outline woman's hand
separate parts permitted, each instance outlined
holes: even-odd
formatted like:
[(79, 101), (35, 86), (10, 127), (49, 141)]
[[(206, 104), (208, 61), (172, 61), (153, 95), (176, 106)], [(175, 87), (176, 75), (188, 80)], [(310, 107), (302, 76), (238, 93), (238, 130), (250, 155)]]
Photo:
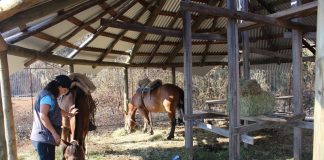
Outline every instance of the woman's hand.
[(59, 135), (57, 133), (53, 134), (53, 135), (55, 142), (56, 146), (59, 146), (61, 141), (60, 135)]
[(76, 106), (74, 105), (72, 105), (70, 109), (69, 116), (70, 117), (74, 117), (77, 113), (78, 115), (78, 109), (74, 107)]

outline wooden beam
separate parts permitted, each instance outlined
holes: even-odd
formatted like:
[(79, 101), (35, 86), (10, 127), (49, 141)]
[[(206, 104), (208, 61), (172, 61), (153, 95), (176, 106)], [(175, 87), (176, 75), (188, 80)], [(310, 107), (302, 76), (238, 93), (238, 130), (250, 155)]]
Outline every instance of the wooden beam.
[[(297, 7), (288, 9), (271, 14), (267, 15), (267, 17), (269, 17), (279, 19), (284, 19), (288, 17), (290, 18), (297, 17), (296, 15), (302, 15), (303, 12), (307, 12), (306, 13), (310, 12), (314, 12), (314, 10), (317, 10), (317, 1), (313, 1), (315, 2), (312, 2), (298, 6)], [(239, 29), (242, 30), (246, 30), (254, 28), (260, 25), (255, 22), (243, 22), (243, 23), (238, 25)], [(316, 31), (316, 28), (312, 27), (308, 28), (310, 29), (305, 30), (305, 32), (309, 31), (310, 32)], [(225, 31), (223, 31), (219, 33), (223, 33)]]
[[(2, 157), (2, 159), (7, 160), (8, 158), (7, 151), (7, 147), (5, 133), (5, 125), (4, 111), (1, 104), (0, 113), (0, 131), (1, 129), (0, 136), (0, 157)], [(7, 54), (8, 47), (2, 36), (0, 34), (0, 55)]]
[(12, 105), (10, 89), (10, 85), (9, 70), (7, 53), (9, 48), (4, 41), (1, 35), (0, 37), (0, 52), (0, 65), (0, 76), (1, 98), (1, 109), (3, 114), (3, 118), (1, 114), (1, 118), (0, 122), (3, 122), (2, 125), (4, 124), (4, 130), (0, 131), (5, 134), (6, 143), (1, 145), (6, 145), (5, 150), (7, 149), (7, 156), (3, 156), (6, 157), (10, 160), (14, 160), (18, 159), (17, 155), (16, 136), (16, 132), (14, 122)]
[[(125, 30), (120, 33), (119, 33), (118, 37), (115, 38), (113, 42), (110, 43), (110, 44), (105, 50), (98, 58), (97, 61), (101, 61), (112, 51), (115, 46), (124, 36), (127, 32), (129, 30)], [(128, 22), (132, 23), (137, 22), (137, 21), (148, 9), (152, 7), (154, 3), (150, 3), (150, 5), (148, 5), (144, 8), (132, 18), (133, 19)]]
[[(184, 110), (185, 114), (183, 115), (189, 115), (189, 116), (193, 114), (192, 101), (192, 43), (191, 45), (192, 40), (192, 36), (191, 15), (189, 11), (185, 11), (182, 13), (183, 17), (183, 44), (184, 56), (183, 56), (184, 78), (184, 91), (185, 89), (184, 96)], [(190, 120), (185, 122), (185, 147), (188, 153), (188, 158), (189, 160), (193, 160), (193, 121)], [(190, 0), (185, 0), (186, 2), (190, 2)]]
[(249, 21), (251, 21), (264, 24), (268, 24), (282, 27), (286, 28), (290, 28), (305, 31), (316, 30), (316, 27), (311, 26), (302, 24), (297, 22), (293, 22), (279, 19), (268, 16), (265, 16), (257, 14), (245, 12), (231, 10), (218, 7), (212, 7), (205, 5), (192, 3), (182, 2), (184, 1), (180, 2), (181, 7), (179, 7), (183, 10), (186, 10), (194, 12), (197, 12), (210, 15), (217, 16), (221, 16), (231, 18), (239, 19)]
[(9, 30), (17, 26), (20, 26), (32, 21), (43, 17), (50, 14), (64, 9), (68, 7), (73, 6), (82, 2), (86, 0), (68, 0), (70, 1), (62, 0), (57, 0), (55, 1), (48, 1), (40, 4), (32, 8), (16, 14), (15, 15), (8, 18), (0, 23), (0, 32), (4, 32)]
[[(240, 94), (239, 81), (239, 55), (238, 34), (237, 19), (227, 18), (227, 28), (228, 50), (228, 96), (231, 97), (228, 104), (229, 106), (229, 160), (236, 160), (240, 159), (240, 134), (235, 133), (235, 128), (240, 127), (240, 113), (239, 115), (240, 108), (239, 101), (240, 97), (239, 92)], [(236, 12), (237, 7), (235, 0), (227, 0), (227, 5), (228, 11), (232, 11)]]
[(290, 55), (285, 55), (275, 52), (261, 49), (255, 48), (250, 48), (250, 52), (253, 53), (254, 53), (258, 54), (272, 57), (276, 58), (291, 59), (292, 59), (292, 56)]
[(37, 4), (38, 3), (45, 1), (43, 0), (11, 0), (9, 1), (0, 1), (0, 21), (2, 21), (7, 18), (12, 16), (20, 12), (24, 11), (29, 8)]
[[(225, 129), (218, 127), (212, 126), (212, 125), (199, 122), (197, 122), (196, 126), (199, 128), (215, 133), (221, 135), (225, 137), (229, 137), (230, 135), (229, 131)], [(242, 135), (239, 137), (242, 142), (252, 145), (254, 144), (254, 138), (250, 136), (244, 135)]]
[[(137, 3), (137, 0), (129, 0), (127, 1), (122, 1), (124, 2), (123, 4), (117, 12), (116, 15), (110, 18), (112, 20), (116, 20), (126, 12), (135, 4)], [(101, 35), (101, 33), (105, 31), (108, 28), (104, 26), (99, 26), (99, 27), (95, 33), (93, 35), (90, 40), (89, 40), (85, 43), (83, 47), (87, 47), (92, 41), (96, 39), (97, 36)], [(74, 54), (70, 54), (69, 57), (73, 58), (75, 56), (80, 52), (81, 48), (80, 48), (76, 50), (77, 51), (72, 53)]]
[(313, 160), (323, 160), (324, 158), (324, 145), (323, 141), (324, 133), (324, 124), (323, 126), (324, 118), (324, 93), (323, 95), (324, 81), (324, 51), (324, 38), (323, 40), (324, 34), (324, 2), (323, 0), (319, 0), (318, 2), (317, 23), (317, 29), (316, 50), (319, 51), (316, 55), (315, 78), (315, 89), (314, 87), (315, 93), (314, 115), (314, 129), (313, 150)]
[[(152, 26), (158, 16), (158, 14), (162, 9), (164, 5), (166, 2), (166, 0), (160, 0), (156, 2), (155, 6), (152, 11), (150, 15), (150, 16), (145, 23), (145, 26)], [(143, 32), (141, 32), (137, 39), (137, 40), (132, 50), (132, 54), (128, 62), (132, 62), (136, 54), (140, 48), (145, 39), (147, 35), (147, 33)]]
[(30, 58), (34, 58), (37, 60), (45, 61), (60, 64), (67, 65), (76, 64), (81, 65), (100, 66), (110, 66), (123, 67), (129, 65), (124, 63), (107, 62), (103, 62), (99, 63), (95, 61), (84, 60), (78, 59), (73, 59), (65, 58), (60, 56), (54, 55), (49, 55), (39, 51), (34, 50), (21, 47), (13, 45), (8, 45), (8, 54), (17, 56), (21, 57)]
[[(117, 7), (123, 3), (124, 2), (120, 1), (111, 7), (107, 7), (105, 11), (102, 12), (95, 17), (91, 19), (85, 23), (81, 24), (81, 26), (77, 27), (77, 28), (67, 35), (62, 39), (59, 39), (54, 42), (54, 45), (53, 45), (47, 49), (46, 49), (45, 53), (48, 54), (52, 54), (52, 51), (60, 45), (65, 44), (66, 44), (67, 41), (78, 33), (82, 30), (86, 28), (89, 28), (91, 24), (95, 23), (97, 21), (104, 16), (109, 12)], [(35, 62), (37, 60), (33, 59), (29, 59), (31, 60), (27, 60), (27, 61), (24, 65), (24, 66), (28, 66)], [(73, 49), (79, 49), (79, 47), (77, 47)], [(95, 33), (95, 31), (97, 30), (93, 29)], [(71, 18), (70, 16), (69, 18)], [(73, 18), (75, 19), (77, 18)], [(77, 20), (73, 20), (75, 21)]]
[[(89, 1), (75, 7), (63, 13), (52, 19), (51, 19), (30, 27), (26, 29), (26, 31), (18, 33), (9, 37), (5, 37), (6, 42), (12, 44), (24, 39), (28, 37), (44, 30), (66, 19), (71, 16), (83, 11), (91, 7), (104, 2), (104, 0), (92, 0), (94, 1)], [(42, 5), (36, 7), (31, 10), (27, 10), (32, 13), (29, 13), (36, 16), (43, 14), (37, 13), (44, 10), (45, 13), (51, 9), (47, 10), (47, 8), (49, 8), (57, 6), (53, 4), (58, 1), (48, 1), (46, 6), (42, 6)], [(16, 19), (12, 19), (12, 17), (7, 20), (13, 21), (17, 21), (17, 23), (25, 22), (19, 19), (23, 19), (26, 17), (23, 15), (21, 15), (21, 18)], [(58, 0), (61, 2), (56, 4), (59, 5), (64, 5), (62, 4), (78, 1), (76, 0), (68, 1), (62, 0)], [(0, 26), (7, 24), (5, 22), (0, 22)], [(1, 27), (0, 31), (6, 31), (6, 29)], [(14, 27), (18, 25), (16, 25), (11, 26)], [(28, 20), (26, 23), (29, 22)], [(10, 24), (11, 25), (15, 23)]]
[[(136, 31), (143, 33), (147, 33), (161, 35), (175, 37), (180, 37), (182, 36), (182, 32), (177, 30), (166, 29), (155, 27), (146, 26), (139, 24), (130, 23), (124, 22), (115, 21), (104, 19), (101, 20), (101, 25), (106, 26), (123, 29), (126, 29)], [(210, 33), (193, 33), (192, 36), (193, 39), (213, 40), (224, 41), (226, 41), (226, 37), (225, 37), (222, 35)]]
[[(302, 96), (303, 89), (302, 66), (303, 66), (302, 61), (302, 32), (299, 30), (293, 29), (292, 32), (292, 73), (293, 79), (292, 84), (293, 106), (293, 114), (295, 115), (302, 114), (303, 112), (303, 94)], [(302, 158), (302, 142), (303, 132), (301, 128), (295, 127), (294, 128), (293, 142), (294, 150), (294, 159), (297, 160), (301, 160)], [(300, 5), (301, 5), (301, 0), (291, 0), (291, 7), (294, 8)], [(298, 23), (301, 19), (294, 19), (293, 21)]]
[[(207, 16), (208, 15), (199, 14), (198, 18), (194, 21), (191, 27), (191, 32), (195, 32), (206, 18)], [(171, 54), (166, 61), (168, 63), (172, 62), (175, 57), (175, 56), (183, 47), (182, 42), (183, 44), (183, 40), (181, 40), (176, 47), (172, 50)], [(202, 38), (205, 40), (213, 40), (226, 41), (226, 37), (225, 37), (222, 35), (217, 35), (217, 37), (211, 38), (212, 39), (205, 37), (207, 38)], [(216, 5), (216, 1), (209, 0), (207, 5), (212, 5), (212, 6)], [(196, 36), (195, 33), (191, 33), (191, 39), (196, 39), (198, 38), (194, 36)], [(217, 39), (220, 38), (222, 39)], [(220, 4), (222, 4), (221, 2)], [(211, 33), (210, 35), (212, 35)]]
[[(160, 37), (158, 41), (155, 45), (155, 46), (152, 51), (152, 52), (149, 57), (147, 61), (145, 62), (150, 63), (156, 54), (159, 48), (163, 42), (166, 37), (166, 35), (164, 35)], [(179, 14), (177, 14), (172, 20), (167, 27), (168, 28), (172, 28), (172, 27), (178, 19)], [(142, 42), (145, 43), (145, 42), (146, 41)]]

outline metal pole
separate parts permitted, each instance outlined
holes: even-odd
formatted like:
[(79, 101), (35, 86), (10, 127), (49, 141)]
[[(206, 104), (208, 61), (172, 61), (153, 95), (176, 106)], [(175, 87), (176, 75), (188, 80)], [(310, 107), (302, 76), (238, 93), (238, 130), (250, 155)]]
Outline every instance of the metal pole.
[[(185, 92), (184, 95), (185, 115), (192, 115), (193, 111), (192, 106), (192, 43), (191, 22), (191, 15), (189, 11), (184, 11), (183, 18), (183, 39), (184, 59), (184, 88)], [(192, 120), (187, 120), (185, 124), (185, 146), (187, 150), (189, 155), (188, 156), (189, 160), (193, 160), (193, 132), (192, 130), (193, 124)], [(190, 0), (185, 0), (186, 2), (190, 2)]]
[(4, 119), (5, 132), (8, 157), (7, 156), (8, 160), (17, 160), (16, 137), (16, 134), (14, 125), (14, 121), (13, 114), (11, 98), (10, 87), (9, 73), (8, 64), (7, 54), (6, 53), (2, 53), (1, 55), (0, 53), (0, 85), (1, 91), (2, 103)]
[(318, 2), (317, 17), (317, 36), (316, 41), (317, 39), (316, 46), (316, 61), (315, 82), (315, 90), (314, 123), (314, 130), (313, 151), (313, 160), (323, 160), (324, 158), (324, 145), (323, 141), (324, 133), (324, 124), (323, 126), (324, 118), (324, 100), (323, 89), (324, 85), (323, 81), (324, 73), (323, 67), (324, 69), (324, 13), (324, 2), (323, 0), (319, 0)]
[[(229, 103), (229, 112), (230, 124), (229, 129), (230, 133), (229, 138), (229, 160), (240, 160), (240, 135), (237, 133), (235, 133), (235, 128), (240, 127), (240, 118), (239, 113), (240, 109), (239, 102), (239, 92), (240, 94), (239, 87), (239, 57), (238, 34), (238, 28), (236, 19), (228, 18), (227, 30), (228, 52), (228, 67), (229, 73), (228, 86), (228, 93), (230, 98), (228, 99)], [(227, 0), (227, 8), (231, 10), (237, 10), (236, 4), (236, 0)]]
[[(5, 121), (3, 111), (4, 111), (2, 105), (2, 100), (0, 95), (0, 102), (1, 107), (0, 110), (0, 157), (5, 160), (7, 159), (7, 148), (5, 134), (4, 119)], [(0, 37), (0, 55), (7, 54), (7, 47), (5, 42), (1, 36)], [(1, 96), (1, 91), (0, 94)]]

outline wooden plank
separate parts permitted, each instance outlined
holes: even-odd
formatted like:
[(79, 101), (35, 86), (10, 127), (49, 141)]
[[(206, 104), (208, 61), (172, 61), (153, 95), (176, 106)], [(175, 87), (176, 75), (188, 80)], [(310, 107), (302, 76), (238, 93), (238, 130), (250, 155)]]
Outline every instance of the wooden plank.
[(323, 139), (324, 135), (324, 97), (323, 93), (324, 83), (323, 77), (324, 77), (324, 38), (323, 40), (324, 34), (324, 2), (323, 0), (319, 0), (318, 3), (317, 24), (317, 29), (316, 50), (319, 51), (316, 55), (315, 77), (315, 95), (314, 116), (314, 129), (313, 150), (313, 160), (323, 160), (324, 158), (324, 143)]
[[(192, 41), (191, 20), (191, 14), (187, 11), (186, 11), (182, 13), (183, 15), (183, 44), (184, 54), (183, 59), (184, 65), (183, 63), (184, 71), (184, 100), (185, 114), (183, 115), (191, 115), (193, 114), (192, 101)], [(193, 160), (193, 121), (190, 121), (190, 120), (185, 122), (185, 145), (186, 149), (189, 154), (188, 160)], [(190, 0), (186, 0), (184, 1), (190, 2)]]
[[(230, 134), (228, 130), (226, 129), (225, 129), (218, 127), (212, 126), (212, 125), (199, 122), (196, 122), (196, 126), (199, 128), (215, 133), (221, 135), (225, 137), (229, 137)], [(246, 135), (241, 135), (240, 138), (241, 141), (248, 144), (253, 145), (254, 143), (254, 138), (250, 136)]]
[[(137, 31), (143, 33), (147, 33), (160, 35), (167, 36), (176, 37), (180, 37), (184, 34), (181, 31), (168, 29), (161, 28), (148, 26), (139, 24), (123, 22), (109, 20), (107, 19), (101, 19), (101, 25), (106, 26), (117, 28), (130, 30)], [(192, 33), (192, 38), (195, 39), (211, 40), (226, 41), (226, 37), (225, 37), (222, 35), (210, 33)]]
[(315, 30), (316, 30), (316, 27), (311, 26), (302, 24), (297, 22), (293, 22), (276, 18), (271, 17), (269, 16), (265, 16), (257, 14), (246, 12), (236, 11), (219, 7), (211, 7), (206, 5), (200, 4), (191, 3), (183, 2), (183, 0), (180, 4), (180, 9), (195, 12), (216, 16), (221, 16), (230, 18), (234, 18), (243, 20), (256, 22), (258, 23), (267, 24), (289, 28), (306, 31)]
[(207, 100), (206, 99), (205, 104), (224, 104), (228, 101), (225, 99), (220, 99), (218, 100)]
[(194, 120), (203, 119), (216, 118), (223, 117), (227, 117), (227, 115), (214, 113), (195, 113), (197, 114), (188, 115), (184, 115), (184, 120)]
[(241, 134), (249, 132), (258, 130), (266, 128), (273, 128), (274, 124), (275, 125), (277, 124), (274, 122), (259, 122), (250, 124), (242, 126), (241, 126), (235, 129), (235, 132), (239, 134)]

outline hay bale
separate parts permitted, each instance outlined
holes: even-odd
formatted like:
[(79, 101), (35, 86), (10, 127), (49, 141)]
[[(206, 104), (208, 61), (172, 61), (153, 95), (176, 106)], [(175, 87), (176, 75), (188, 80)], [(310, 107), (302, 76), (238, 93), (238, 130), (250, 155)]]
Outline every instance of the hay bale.
[(261, 89), (260, 85), (258, 84), (256, 80), (244, 80), (240, 82), (240, 116), (250, 116), (264, 114), (270, 113), (274, 111), (275, 109), (275, 96), (270, 92), (265, 91)]

